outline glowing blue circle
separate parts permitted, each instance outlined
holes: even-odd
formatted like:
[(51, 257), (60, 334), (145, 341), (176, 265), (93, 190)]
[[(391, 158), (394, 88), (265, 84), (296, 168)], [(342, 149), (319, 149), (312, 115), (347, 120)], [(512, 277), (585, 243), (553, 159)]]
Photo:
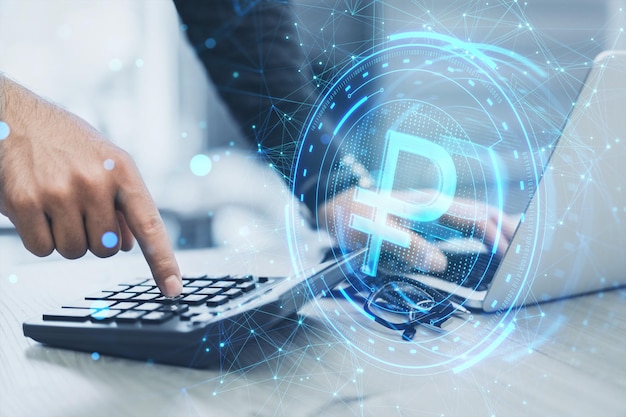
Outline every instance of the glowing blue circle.
[(199, 154), (194, 156), (191, 160), (189, 165), (191, 170), (194, 175), (199, 176), (205, 176), (209, 174), (212, 168), (212, 163), (210, 158), (206, 155), (202, 154)]
[(122, 70), (123, 64), (121, 60), (117, 58), (113, 58), (109, 63), (109, 69), (114, 72), (118, 72)]
[(100, 354), (97, 352), (93, 352), (91, 355), (92, 360), (96, 361), (100, 359)]
[(116, 247), (119, 241), (119, 239), (116, 233), (110, 231), (106, 231), (102, 236), (101, 241), (104, 247), (111, 249), (112, 248)]
[(215, 48), (216, 44), (216, 40), (213, 38), (209, 38), (205, 40), (205, 45), (208, 49), (212, 49)]
[(103, 164), (104, 168), (109, 171), (114, 169), (115, 165), (115, 161), (111, 159), (106, 159)]
[(10, 128), (8, 124), (6, 122), (0, 121), (0, 140), (4, 140), (4, 139), (8, 138), (8, 137), (10, 133)]
[[(502, 213), (509, 193), (521, 193), (528, 197), (532, 195), (540, 175), (535, 151), (539, 141), (535, 132), (550, 131), (551, 125), (539, 130), (529, 119), (534, 111), (540, 114), (549, 92), (541, 87), (546, 74), (519, 56), (492, 46), (464, 42), (435, 32), (395, 34), (384, 48), (374, 48), (372, 54), (354, 62), (352, 67), (343, 72), (314, 107), (300, 136), (292, 186), (294, 191), (310, 180), (308, 173), (333, 167), (333, 175), (320, 175), (324, 180), (317, 183), (318, 197), (324, 199), (328, 215), (317, 218), (321, 242), (326, 230), (338, 230), (339, 250), (335, 256), (369, 244), (362, 236), (367, 234), (354, 225), (358, 208), (336, 205), (327, 198), (352, 187), (356, 189), (351, 201), (372, 206), (371, 213), (376, 213), (379, 205), (391, 201), (398, 207), (425, 205), (429, 200), (402, 201), (389, 191), (384, 196), (381, 190), (403, 190), (440, 189), (442, 182), (442, 167), (437, 165), (429, 154), (401, 152), (395, 160), (398, 174), (391, 185), (384, 178), (384, 157), (388, 149), (390, 132), (399, 132), (435, 144), (453, 158), (459, 177), (454, 198), (468, 199), (475, 210), (456, 225), (462, 231), (460, 236), (446, 236), (450, 225), (443, 227), (435, 221), (411, 221), (409, 216), (400, 214), (401, 225), (418, 232), (428, 239), (448, 241), (461, 236), (482, 240), (478, 219), (487, 215), (486, 206), (496, 207)], [(454, 323), (454, 327), (444, 334), (427, 333), (421, 327), (412, 343), (402, 340), (398, 332), (385, 332), (361, 311), (362, 301), (340, 299), (332, 315), (323, 309), (328, 325), (365, 354), (394, 369), (427, 373), (439, 372), (446, 368), (460, 371), (478, 362), (494, 349), (514, 329), (515, 305), (529, 276), (527, 266), (536, 254), (532, 242), (519, 251), (517, 267), (508, 266), (511, 278), (508, 298), (500, 301), (502, 310), (483, 322), (472, 321), (471, 316)], [(306, 233), (302, 233), (295, 209), (289, 227), (290, 250), (294, 267), (304, 270), (308, 248)], [(396, 233), (385, 238), (390, 260), (412, 254)], [(463, 261), (457, 283), (467, 280), (478, 261), (477, 253)], [(343, 273), (356, 290), (367, 286), (366, 280), (353, 284), (354, 276), (362, 276), (359, 265), (349, 265)], [(526, 188), (512, 190), (506, 168), (522, 174)], [(306, 157), (314, 149), (325, 158), (322, 162)], [(402, 274), (402, 264), (390, 263), (393, 273)], [(363, 333), (368, 335), (368, 345), (360, 348)], [(499, 155), (507, 155), (506, 165), (499, 162)], [(356, 233), (340, 233), (347, 227), (355, 229)], [(352, 156), (359, 164), (344, 159), (345, 154)], [(352, 239), (359, 232), (364, 243)], [(359, 190), (361, 179), (369, 183)], [(498, 221), (498, 235), (502, 224), (501, 215)], [(335, 120), (335, 125), (327, 126), (329, 120)], [(495, 259), (491, 252), (488, 265)], [(327, 225), (323, 219), (334, 219)]]

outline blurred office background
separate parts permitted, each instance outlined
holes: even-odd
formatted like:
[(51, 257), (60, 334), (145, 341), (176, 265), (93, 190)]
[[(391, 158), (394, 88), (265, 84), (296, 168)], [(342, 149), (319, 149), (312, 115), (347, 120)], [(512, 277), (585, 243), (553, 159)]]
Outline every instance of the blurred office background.
[[(0, 70), (40, 94), (80, 115), (133, 155), (158, 204), (164, 210), (176, 244), (179, 248), (227, 243), (271, 234), (275, 219), (261, 225), (272, 212), (277, 217), (275, 201), (263, 202), (272, 190), (280, 189), (281, 198), (288, 199), (279, 180), (241, 153), (248, 150), (187, 43), (171, 0), (0, 0)], [(488, 7), (484, 1), (414, 0), (361, 1), (357, 0), (296, 0), (296, 6), (301, 42), (321, 82), (329, 82), (339, 69), (396, 31), (436, 30), (474, 41), (492, 42), (537, 60), (541, 65), (565, 69), (567, 74), (552, 92), (566, 104), (574, 99), (586, 72), (588, 62), (601, 50), (626, 48), (626, 39), (623, 34), (626, 12), (626, 0), (546, 0), (524, 3), (516, 1), (496, 2)], [(189, 162), (198, 154), (207, 155), (211, 163), (209, 175), (200, 177), (192, 173)], [(2, 241), (0, 245), (0, 263), (22, 251)], [(230, 202), (229, 216), (222, 216), (222, 229), (209, 228), (208, 219), (219, 217), (221, 208)], [(11, 234), (10, 222), (0, 218), (0, 238)], [(250, 203), (261, 207), (245, 207)]]

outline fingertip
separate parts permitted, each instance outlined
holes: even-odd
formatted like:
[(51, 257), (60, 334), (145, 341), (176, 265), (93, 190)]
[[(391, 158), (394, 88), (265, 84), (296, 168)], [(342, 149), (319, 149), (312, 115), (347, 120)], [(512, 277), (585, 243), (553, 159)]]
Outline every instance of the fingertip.
[(27, 246), (28, 245), (24, 243), (24, 247), (30, 252), (36, 256), (42, 258), (51, 255), (54, 250), (54, 246), (53, 245), (49, 247), (34, 248), (32, 249)]
[(160, 287), (161, 293), (167, 297), (174, 297), (180, 295), (182, 291), (182, 280), (180, 276), (175, 275), (171, 275), (161, 282)]

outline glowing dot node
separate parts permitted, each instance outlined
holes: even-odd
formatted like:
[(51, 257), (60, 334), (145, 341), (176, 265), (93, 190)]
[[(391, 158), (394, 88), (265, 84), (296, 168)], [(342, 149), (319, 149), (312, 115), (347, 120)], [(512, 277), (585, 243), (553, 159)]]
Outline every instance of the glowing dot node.
[(191, 160), (189, 165), (191, 170), (194, 175), (199, 176), (204, 176), (208, 175), (212, 168), (212, 163), (210, 158), (206, 155), (202, 154), (199, 154), (194, 156)]
[(117, 234), (113, 232), (109, 231), (106, 231), (102, 236), (101, 243), (102, 241), (103, 246), (110, 249), (116, 247), (118, 243), (119, 240)]
[(109, 63), (109, 69), (114, 72), (118, 72), (122, 69), (123, 65), (123, 64), (121, 60), (117, 58), (113, 58)]
[(10, 133), (10, 128), (8, 124), (6, 122), (0, 121), (0, 140), (4, 140), (4, 139), (8, 138), (8, 137)]
[(216, 44), (216, 40), (213, 38), (208, 38), (207, 40), (206, 38), (205, 44), (206, 48), (211, 49), (215, 48)]
[(111, 159), (106, 159), (103, 163), (103, 165), (104, 169), (110, 171), (114, 169), (115, 165), (115, 161)]

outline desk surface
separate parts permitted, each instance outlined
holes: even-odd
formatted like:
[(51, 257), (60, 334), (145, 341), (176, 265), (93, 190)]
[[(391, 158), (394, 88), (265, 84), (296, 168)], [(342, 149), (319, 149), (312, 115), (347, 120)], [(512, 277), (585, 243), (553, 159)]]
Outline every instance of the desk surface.
[[(623, 356), (626, 339), (626, 289), (616, 290), (525, 308), (519, 313), (514, 331), (485, 358), (470, 368), (457, 373), (444, 369), (432, 374), (416, 373), (385, 365), (367, 356), (328, 327), (321, 311), (334, 311), (336, 300), (324, 300), (308, 309), (305, 325), (299, 330), (279, 335), (277, 341), (249, 352), (251, 365), (236, 369), (193, 370), (102, 356), (94, 361), (90, 354), (45, 347), (23, 336), (20, 323), (71, 297), (79, 296), (131, 276), (144, 275), (147, 271), (140, 257), (124, 255), (105, 260), (55, 261), (0, 268), (0, 416), (205, 416), (212, 415), (229, 416), (448, 416), (463, 415), (492, 416), (537, 415), (626, 416), (626, 361)], [(205, 271), (254, 269), (259, 271), (282, 272), (286, 267), (261, 254), (246, 255), (215, 251), (182, 253), (179, 261), (184, 270), (199, 268)]]

